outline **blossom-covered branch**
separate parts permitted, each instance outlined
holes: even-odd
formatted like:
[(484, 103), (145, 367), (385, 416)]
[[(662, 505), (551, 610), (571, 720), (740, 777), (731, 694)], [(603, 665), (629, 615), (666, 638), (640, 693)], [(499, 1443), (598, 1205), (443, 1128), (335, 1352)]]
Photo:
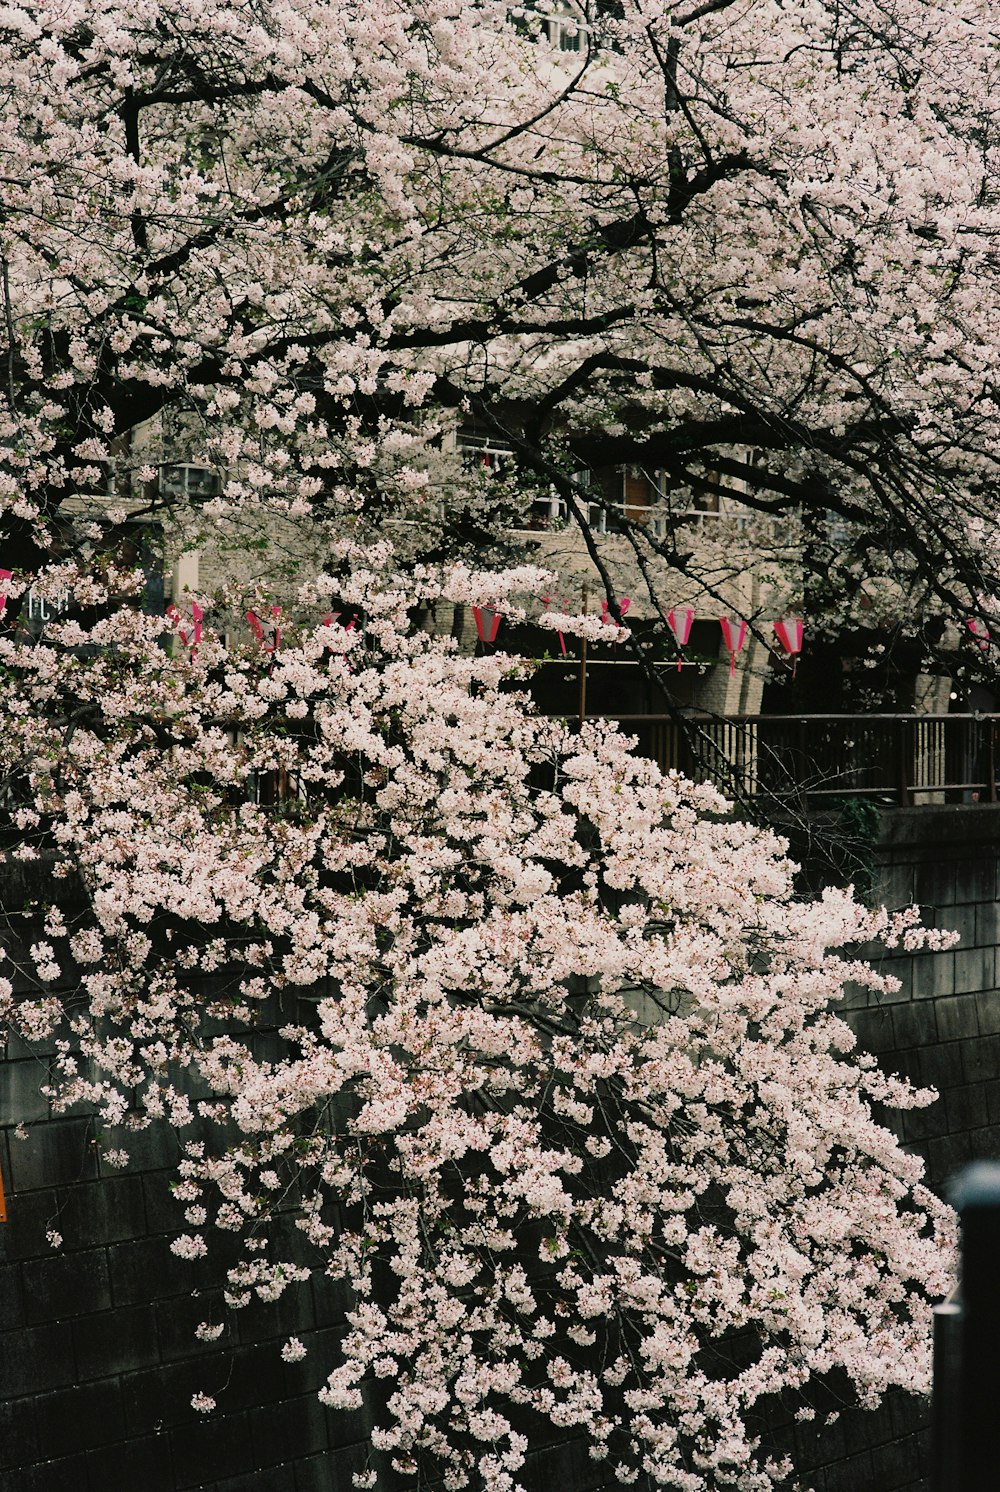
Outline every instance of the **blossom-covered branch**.
[[(207, 600), (199, 645), (165, 648), (180, 623), (126, 611), (25, 648), (0, 639), (7, 725), (0, 741), (0, 769), (20, 801), (8, 823), (20, 856), (48, 855), (55, 878), (79, 878), (84, 910), (72, 921), (52, 909), (19, 994), (0, 976), (1, 1017), (29, 1040), (55, 1036), (54, 1103), (88, 1102), (115, 1135), (170, 1122), (184, 1147), (176, 1189), (187, 1211), (176, 1254), (198, 1259), (221, 1228), (245, 1245), (227, 1283), (230, 1306), (276, 1297), (318, 1269), (350, 1289), (348, 1325), (320, 1397), (333, 1408), (354, 1409), (367, 1385), (384, 1388), (374, 1443), (399, 1471), (496, 1492), (513, 1492), (527, 1447), (524, 1424), (578, 1434), (612, 1479), (696, 1491), (778, 1487), (786, 1469), (770, 1461), (753, 1428), (776, 1400), (808, 1411), (812, 1387), (839, 1370), (867, 1405), (896, 1384), (920, 1393), (929, 1381), (930, 1302), (951, 1284), (951, 1213), (920, 1184), (920, 1166), (873, 1116), (872, 1104), (907, 1107), (930, 1099), (879, 1071), (832, 1008), (847, 980), (884, 991), (893, 983), (846, 950), (863, 941), (925, 943), (914, 913), (868, 912), (843, 891), (800, 902), (780, 839), (728, 817), (724, 800), (637, 757), (614, 728), (589, 724), (577, 733), (534, 714), (516, 685), (525, 666), (500, 652), (475, 658), (410, 624), (413, 601), (463, 591), (469, 573), (423, 573), (416, 594), (384, 549), (372, 557), (344, 548), (339, 575), (317, 578), (302, 597), (302, 618), (322, 604), (324, 621), (283, 618), (280, 645), (224, 644)], [(512, 597), (525, 572), (492, 579), (493, 598)], [(281, 1031), (263, 1056), (254, 1035), (263, 1021)], [(287, 1220), (297, 1223), (304, 1249), (286, 1253)]]

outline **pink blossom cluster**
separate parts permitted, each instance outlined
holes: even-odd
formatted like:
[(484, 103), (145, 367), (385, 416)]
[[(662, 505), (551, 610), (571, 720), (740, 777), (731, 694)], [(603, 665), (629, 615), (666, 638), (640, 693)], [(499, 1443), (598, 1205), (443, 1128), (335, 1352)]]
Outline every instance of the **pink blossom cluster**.
[[(952, 1284), (952, 1219), (871, 1108), (930, 1102), (860, 1054), (835, 1004), (847, 981), (878, 994), (892, 983), (849, 950), (873, 939), (918, 947), (916, 915), (866, 911), (844, 890), (801, 901), (781, 839), (730, 817), (718, 792), (661, 772), (612, 727), (591, 722), (578, 732), (533, 713), (504, 654), (473, 658), (411, 623), (414, 599), (463, 593), (467, 578), (424, 570), (414, 587), (383, 552), (304, 589), (303, 613), (350, 611), (357, 626), (283, 620), (280, 645), (267, 655), (248, 637), (227, 648), (207, 598), (198, 649), (166, 647), (175, 624), (126, 610), (93, 624), (80, 651), (77, 624), (29, 648), (0, 637), (8, 711), (0, 768), (24, 789), (23, 846), (84, 887), (83, 911), (49, 918), (18, 991), (2, 980), (3, 1019), (32, 1041), (55, 1032), (54, 1102), (89, 1102), (115, 1134), (170, 1122), (184, 1146), (175, 1189), (188, 1223), (173, 1252), (198, 1259), (220, 1228), (244, 1240), (226, 1295), (232, 1308), (299, 1288), (311, 1269), (283, 1252), (274, 1224), (294, 1216), (313, 1268), (350, 1288), (348, 1324), (320, 1396), (333, 1409), (356, 1409), (369, 1382), (387, 1390), (373, 1441), (403, 1473), (440, 1473), (447, 1487), (514, 1492), (527, 1449), (524, 1423), (581, 1438), (612, 1478), (698, 1492), (777, 1488), (788, 1469), (771, 1461), (750, 1425), (775, 1398), (809, 1413), (811, 1383), (839, 1370), (868, 1405), (892, 1387), (927, 1390), (931, 1302)], [(276, 1021), (281, 1035), (261, 1046), (256, 1031)], [(281, 1356), (297, 1362), (305, 1347), (291, 1337)], [(497, 599), (520, 583), (496, 577)]]

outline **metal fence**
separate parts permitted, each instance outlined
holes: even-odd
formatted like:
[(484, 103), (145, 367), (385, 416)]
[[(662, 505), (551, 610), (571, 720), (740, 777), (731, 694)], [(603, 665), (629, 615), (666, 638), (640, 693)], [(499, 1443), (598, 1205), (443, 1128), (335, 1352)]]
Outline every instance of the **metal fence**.
[(712, 781), (724, 791), (744, 796), (822, 801), (847, 795), (868, 797), (881, 803), (908, 806), (939, 802), (997, 802), (997, 772), (1000, 761), (1000, 715), (829, 715), (716, 717), (692, 714), (684, 716), (624, 715), (616, 718), (625, 732), (637, 738), (637, 750), (657, 761), (664, 770), (678, 770), (694, 779)]
[[(677, 770), (695, 780), (712, 782), (728, 794), (818, 807), (842, 797), (865, 797), (882, 805), (910, 806), (934, 803), (997, 803), (1000, 762), (1000, 715), (829, 715), (716, 717), (691, 713), (686, 715), (615, 715), (624, 732), (635, 737), (638, 751), (656, 760), (664, 771)], [(235, 796), (266, 806), (305, 801), (307, 794), (296, 770), (283, 768), (253, 772)], [(31, 798), (19, 776), (0, 779), (0, 820)], [(240, 732), (228, 726), (234, 746), (239, 744)]]

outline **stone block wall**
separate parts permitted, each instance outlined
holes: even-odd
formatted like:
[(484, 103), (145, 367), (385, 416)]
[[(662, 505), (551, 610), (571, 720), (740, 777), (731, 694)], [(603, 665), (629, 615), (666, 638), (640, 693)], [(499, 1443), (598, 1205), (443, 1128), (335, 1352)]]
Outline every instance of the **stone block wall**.
[[(130, 1136), (131, 1160), (122, 1172), (107, 1168), (89, 1116), (53, 1116), (40, 1092), (52, 1053), (11, 1040), (0, 1051), (0, 1153), (9, 1221), (0, 1224), (0, 1492), (316, 1492), (338, 1492), (365, 1463), (370, 1433), (362, 1415), (333, 1415), (315, 1396), (335, 1360), (335, 1344), (343, 1330), (344, 1298), (320, 1277), (269, 1304), (258, 1302), (231, 1316), (221, 1306), (226, 1246), (193, 1263), (176, 1258), (169, 1244), (187, 1226), (169, 1188), (178, 1150), (167, 1129)], [(5, 949), (4, 975), (16, 979), (23, 947), (38, 935), (21, 910), (33, 879), (11, 865), (3, 886), (0, 946)], [(309, 1355), (292, 1366), (281, 1361), (281, 1347), (291, 1334), (300, 1337)], [(219, 1410), (207, 1419), (190, 1405), (195, 1392), (218, 1396)], [(200, 1322), (225, 1325), (221, 1338), (206, 1344), (193, 1334)]]
[(928, 925), (960, 932), (956, 948), (942, 952), (887, 955), (883, 967), (900, 979), (900, 990), (888, 996), (858, 996), (848, 1001), (845, 1013), (862, 1046), (876, 1054), (883, 1066), (941, 1094), (936, 1104), (898, 1116), (897, 1132), (908, 1148), (924, 1157), (931, 1185), (940, 1192), (969, 1160), (1000, 1157), (1000, 805), (939, 806), (884, 811), (877, 848), (878, 876), (876, 899), (893, 908), (917, 902)]
[[(906, 1148), (924, 1158), (929, 1185), (945, 1196), (952, 1178), (971, 1160), (1000, 1158), (1000, 806), (977, 804), (884, 810), (873, 850), (875, 877), (873, 899), (894, 909), (919, 904), (926, 925), (960, 932), (960, 942), (950, 951), (913, 953), (874, 951), (873, 961), (901, 982), (897, 992), (876, 996), (860, 990), (847, 997), (840, 1009), (858, 1037), (859, 1047), (874, 1052), (883, 1068), (940, 1093), (931, 1107), (882, 1116)], [(801, 1449), (800, 1465), (816, 1464), (810, 1483), (815, 1492), (929, 1492), (930, 1440), (929, 1407), (905, 1395), (895, 1395), (874, 1415), (847, 1410), (835, 1427)]]

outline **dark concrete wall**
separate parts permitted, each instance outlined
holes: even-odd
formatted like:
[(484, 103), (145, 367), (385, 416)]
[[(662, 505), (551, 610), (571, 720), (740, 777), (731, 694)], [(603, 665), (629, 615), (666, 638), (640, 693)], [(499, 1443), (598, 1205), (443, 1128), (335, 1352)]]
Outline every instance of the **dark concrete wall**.
[(931, 1184), (940, 1192), (968, 1160), (1000, 1157), (1000, 836), (1000, 805), (959, 805), (884, 811), (877, 851), (879, 874), (876, 897), (892, 908), (918, 903), (928, 925), (960, 932), (960, 943), (946, 952), (890, 955), (882, 965), (901, 980), (901, 989), (893, 995), (849, 1000), (847, 1014), (861, 1045), (878, 1055), (884, 1067), (940, 1092), (937, 1104), (901, 1116), (900, 1139), (925, 1159)]
[[(962, 939), (953, 950), (912, 954), (872, 950), (874, 963), (900, 980), (898, 992), (877, 996), (861, 991), (848, 996), (842, 1008), (862, 1047), (876, 1054), (883, 1068), (938, 1090), (940, 1099), (928, 1108), (881, 1116), (908, 1149), (924, 1157), (929, 1185), (946, 1196), (950, 1180), (968, 1161), (1000, 1157), (1000, 806), (982, 804), (884, 810), (872, 854), (875, 873), (872, 899), (895, 909), (918, 903), (926, 926), (959, 931)], [(928, 1407), (905, 1395), (895, 1395), (877, 1414), (846, 1410), (835, 1427), (810, 1446), (801, 1435), (800, 1465), (817, 1464), (811, 1481), (816, 1492), (927, 1492), (930, 1457)]]

